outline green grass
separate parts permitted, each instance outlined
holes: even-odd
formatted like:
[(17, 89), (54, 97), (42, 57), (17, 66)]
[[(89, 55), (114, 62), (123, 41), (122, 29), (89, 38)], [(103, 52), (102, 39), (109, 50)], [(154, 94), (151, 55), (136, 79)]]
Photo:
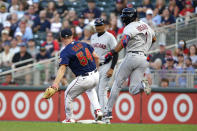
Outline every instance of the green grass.
[(53, 122), (24, 122), (6, 121), (0, 121), (0, 131), (197, 131), (197, 125), (185, 125), (177, 124), (179, 125), (173, 124), (112, 124), (108, 125), (100, 124), (64, 124)]

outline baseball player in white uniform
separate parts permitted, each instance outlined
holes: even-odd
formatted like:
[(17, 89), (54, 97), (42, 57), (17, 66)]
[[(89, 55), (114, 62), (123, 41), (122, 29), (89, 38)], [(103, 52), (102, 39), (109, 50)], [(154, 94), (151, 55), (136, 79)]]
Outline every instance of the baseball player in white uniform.
[(99, 83), (97, 87), (97, 92), (99, 100), (99, 102), (101, 106), (101, 110), (103, 111), (105, 106), (106, 106), (108, 98), (107, 99), (108, 83), (110, 78), (113, 74), (113, 71), (118, 59), (118, 54), (115, 54), (111, 62), (107, 63), (104, 63), (105, 57), (105, 56), (110, 50), (114, 49), (117, 44), (117, 42), (114, 36), (110, 33), (106, 31), (105, 32), (105, 27), (104, 20), (101, 18), (97, 18), (94, 23), (95, 27), (97, 33), (93, 34), (91, 37), (91, 45), (92, 45), (94, 49), (96, 54), (98, 55), (100, 60), (99, 69)]
[(107, 62), (111, 60), (112, 57), (113, 59), (114, 54), (116, 54), (122, 50), (120, 49), (126, 48), (126, 55), (119, 68), (115, 76), (115, 80), (112, 87), (109, 99), (107, 103), (107, 105), (105, 109), (105, 118), (108, 119), (112, 119), (112, 109), (115, 102), (121, 89), (121, 87), (124, 81), (130, 76), (130, 81), (129, 92), (134, 95), (139, 93), (142, 88), (146, 94), (150, 94), (151, 90), (150, 86), (147, 80), (144, 79), (144, 75), (145, 71), (149, 64), (148, 65), (146, 54), (149, 49), (156, 39), (154, 31), (145, 23), (141, 21), (138, 21), (137, 16), (137, 12), (135, 8), (124, 8), (122, 11), (121, 18), (124, 24), (126, 25), (123, 31), (122, 37), (118, 45), (105, 56), (105, 61)]

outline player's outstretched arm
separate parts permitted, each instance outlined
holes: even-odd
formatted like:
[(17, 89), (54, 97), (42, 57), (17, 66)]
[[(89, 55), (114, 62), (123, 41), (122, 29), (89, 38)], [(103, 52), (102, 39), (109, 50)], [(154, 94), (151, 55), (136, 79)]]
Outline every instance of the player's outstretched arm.
[(66, 70), (66, 65), (60, 65), (60, 66), (57, 73), (56, 77), (53, 83), (53, 85), (55, 85), (59, 87), (60, 86), (58, 86), (60, 82), (63, 77)]
[(50, 86), (46, 89), (44, 93), (43, 98), (48, 99), (52, 97), (58, 90), (59, 86), (59, 83), (63, 77), (64, 73), (66, 70), (66, 65), (61, 65), (59, 69), (58, 68), (58, 72), (54, 82), (53, 82), (52, 86)]

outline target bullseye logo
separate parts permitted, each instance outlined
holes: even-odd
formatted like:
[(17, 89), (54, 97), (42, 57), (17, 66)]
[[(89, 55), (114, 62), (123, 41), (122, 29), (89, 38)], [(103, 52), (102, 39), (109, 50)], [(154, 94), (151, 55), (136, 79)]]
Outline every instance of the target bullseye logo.
[(122, 93), (118, 98), (115, 106), (115, 110), (117, 115), (119, 119), (123, 121), (127, 121), (132, 118), (132, 117), (134, 113), (135, 108), (135, 104), (133, 99), (130, 95), (126, 93)]
[(48, 119), (51, 115), (53, 111), (53, 99), (47, 100), (42, 98), (42, 97), (44, 93), (40, 93), (36, 98), (34, 106), (36, 114), (40, 119)]
[(24, 93), (23, 92), (19, 92), (17, 93), (16, 93), (13, 97), (11, 105), (12, 112), (15, 117), (19, 119), (25, 118), (29, 111), (30, 105), (28, 96)]
[(167, 107), (167, 102), (164, 96), (160, 94), (156, 94), (154, 95), (149, 99), (148, 106), (148, 113), (150, 117), (152, 120), (157, 122), (162, 121), (165, 117), (167, 113), (168, 105)]
[(184, 94), (180, 94), (182, 95), (177, 96), (175, 100), (173, 105), (173, 109), (174, 115), (177, 120), (181, 122), (185, 122), (189, 120), (192, 115), (193, 111), (193, 104), (191, 99), (188, 95)]
[(5, 96), (4, 97), (3, 93), (0, 92), (0, 116), (1, 118), (4, 114), (6, 110), (6, 106), (7, 104)]
[(84, 99), (82, 95), (81, 95), (76, 98), (75, 99), (73, 105), (73, 111), (74, 117), (75, 119), (79, 119), (84, 115), (85, 109), (85, 104)]

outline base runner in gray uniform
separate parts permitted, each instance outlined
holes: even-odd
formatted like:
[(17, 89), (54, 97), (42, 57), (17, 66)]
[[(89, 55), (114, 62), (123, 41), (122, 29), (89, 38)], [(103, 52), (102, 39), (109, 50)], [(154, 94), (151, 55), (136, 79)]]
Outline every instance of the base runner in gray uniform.
[(110, 80), (110, 78), (113, 74), (113, 71), (118, 59), (118, 54), (115, 54), (111, 62), (107, 63), (104, 63), (105, 57), (105, 56), (108, 52), (116, 47), (117, 43), (117, 42), (114, 36), (110, 33), (106, 31), (105, 30), (105, 23), (103, 19), (101, 18), (96, 18), (94, 25), (95, 25), (96, 33), (91, 36), (91, 44), (94, 49), (95, 53), (99, 56), (100, 61), (99, 68), (99, 83), (96, 90), (98, 95), (99, 101), (101, 107), (101, 111), (103, 111), (105, 106), (106, 106), (108, 100), (107, 95), (108, 88), (108, 84)]
[(130, 81), (129, 92), (134, 95), (138, 94), (142, 88), (146, 94), (150, 94), (151, 90), (150, 86), (147, 80), (144, 79), (144, 75), (145, 71), (148, 66), (148, 64), (146, 54), (149, 49), (151, 46), (155, 41), (156, 40), (154, 31), (145, 23), (137, 20), (137, 12), (135, 8), (124, 8), (122, 11), (121, 18), (124, 24), (126, 25), (123, 32), (121, 40), (115, 48), (106, 54), (105, 59), (106, 63), (107, 62), (111, 60), (113, 58), (114, 54), (116, 54), (122, 50), (120, 49), (126, 48), (126, 55), (119, 68), (115, 76), (115, 80), (113, 84), (108, 102), (104, 112), (105, 112), (105, 119), (112, 119), (112, 112), (113, 106), (118, 96), (122, 86), (123, 82), (130, 76)]

